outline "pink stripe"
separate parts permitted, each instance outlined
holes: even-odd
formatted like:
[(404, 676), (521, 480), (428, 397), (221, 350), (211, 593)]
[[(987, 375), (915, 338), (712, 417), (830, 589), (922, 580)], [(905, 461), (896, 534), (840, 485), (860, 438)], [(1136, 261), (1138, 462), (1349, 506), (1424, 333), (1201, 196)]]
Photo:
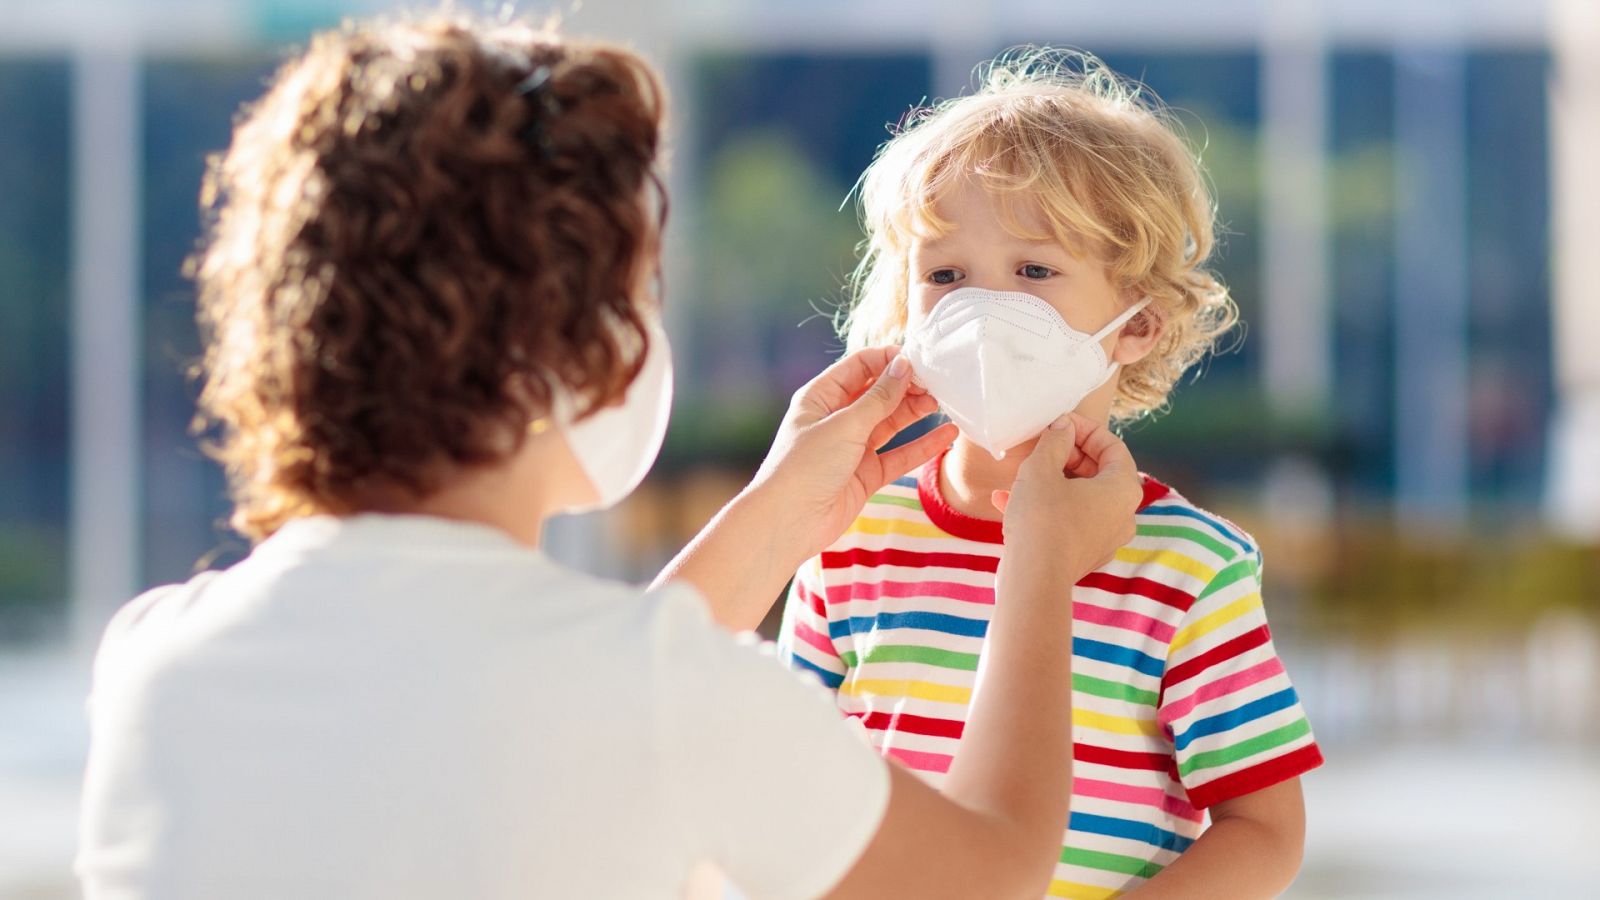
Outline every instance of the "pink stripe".
[(1202, 686), (1189, 696), (1163, 705), (1158, 714), (1159, 721), (1168, 726), (1191, 712), (1199, 703), (1221, 697), (1285, 672), (1281, 660), (1275, 656), (1256, 665)]
[(954, 757), (950, 755), (909, 750), (898, 748), (890, 748), (885, 751), (885, 755), (897, 760), (909, 768), (918, 771), (925, 771), (941, 773), (947, 772)]
[(1105, 626), (1123, 629), (1148, 636), (1164, 643), (1170, 643), (1176, 629), (1171, 625), (1149, 616), (1129, 611), (1113, 610), (1080, 601), (1073, 604), (1074, 619)]
[(837, 651), (830, 638), (816, 631), (804, 623), (797, 620), (794, 623), (794, 636), (822, 652), (830, 659), (835, 660), (839, 659)]
[(884, 581), (880, 582), (856, 582), (827, 586), (827, 602), (831, 604), (843, 603), (853, 600), (875, 600), (885, 597), (896, 598), (919, 597), (940, 597), (975, 603), (992, 605), (994, 601), (994, 586), (978, 586), (945, 581), (907, 582)]
[(1075, 777), (1073, 783), (1073, 795), (1110, 800), (1157, 808), (1173, 816), (1196, 822), (1203, 821), (1203, 814), (1185, 800), (1169, 795), (1157, 788), (1142, 788), (1111, 782)]

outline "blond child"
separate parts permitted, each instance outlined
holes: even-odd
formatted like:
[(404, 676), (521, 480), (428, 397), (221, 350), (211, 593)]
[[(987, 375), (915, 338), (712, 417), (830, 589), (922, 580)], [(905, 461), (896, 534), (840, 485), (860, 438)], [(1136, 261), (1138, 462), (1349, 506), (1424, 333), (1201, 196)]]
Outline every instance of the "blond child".
[[(845, 331), (850, 347), (900, 343), (916, 377), (962, 432), (948, 452), (876, 493), (843, 537), (800, 569), (789, 594), (779, 648), (789, 662), (835, 688), (839, 709), (861, 721), (879, 751), (941, 785), (963, 731), (991, 616), (1001, 549), (1022, 537), (1002, 530), (1001, 515), (1021, 466), (1044, 427), (1068, 410), (1100, 425), (1133, 421), (1163, 407), (1176, 380), (1232, 328), (1238, 315), (1225, 287), (1204, 267), (1213, 245), (1213, 207), (1196, 160), (1162, 107), (1087, 55), (1035, 51), (996, 60), (976, 93), (921, 111), (883, 149), (861, 180), (867, 242)], [(1134, 538), (1094, 571), (1060, 591), (1073, 605), (1074, 786), (1050, 897), (1271, 896), (1286, 888), (1299, 867), (1305, 822), (1298, 777), (1323, 761), (1294, 690), (1274, 649), (1261, 601), (1261, 555), (1250, 535), (1147, 475)], [(1093, 475), (1093, 465), (1074, 457), (1068, 476)]]

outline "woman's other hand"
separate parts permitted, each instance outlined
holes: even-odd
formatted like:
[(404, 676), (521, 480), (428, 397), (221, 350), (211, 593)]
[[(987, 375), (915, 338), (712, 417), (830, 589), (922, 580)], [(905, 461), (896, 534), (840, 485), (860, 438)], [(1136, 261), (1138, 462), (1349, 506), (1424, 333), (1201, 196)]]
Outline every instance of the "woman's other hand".
[(1144, 494), (1136, 464), (1124, 443), (1105, 425), (1071, 412), (1053, 423), (1021, 466), (1011, 491), (995, 491), (991, 501), (1002, 512), (1007, 559), (1065, 565), (1070, 572), (1069, 584), (1106, 562), (1135, 535), (1134, 515)]

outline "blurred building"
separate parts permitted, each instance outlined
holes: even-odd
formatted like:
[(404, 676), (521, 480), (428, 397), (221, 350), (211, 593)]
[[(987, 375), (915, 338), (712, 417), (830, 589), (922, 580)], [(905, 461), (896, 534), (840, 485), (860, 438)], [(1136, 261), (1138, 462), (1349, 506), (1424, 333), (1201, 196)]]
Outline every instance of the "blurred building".
[[(1600, 534), (1596, 355), (1585, 348), (1600, 337), (1588, 268), (1600, 194), (1582, 148), (1597, 129), (1593, 5), (1580, 2), (1147, 2), (1136, 16), (1102, 3), (634, 2), (591, 0), (566, 13), (568, 30), (633, 41), (663, 66), (672, 82), (676, 128), (669, 306), (685, 387), (662, 476), (719, 460), (734, 471), (754, 463), (785, 396), (838, 350), (829, 325), (859, 235), (844, 196), (886, 132), (913, 104), (965, 90), (975, 65), (1009, 45), (1039, 43), (1086, 47), (1181, 110), (1213, 176), (1226, 235), (1218, 265), (1244, 310), (1249, 337), (1177, 393), (1172, 413), (1130, 434), (1148, 467), (1222, 491), (1265, 490), (1317, 524), (1350, 507), (1433, 533), (1545, 525), (1591, 541)], [(386, 2), (127, 0), (108, 2), (12, 1), (0, 37), (0, 107), (11, 126), (0, 138), (0, 331), (5, 466), (0, 466), (0, 630), (48, 629), (76, 596), (91, 634), (111, 607), (143, 585), (185, 577), (197, 562), (228, 561), (245, 548), (225, 530), (222, 482), (187, 432), (194, 392), (183, 371), (197, 356), (189, 285), (178, 274), (197, 237), (196, 192), (205, 154), (225, 146), (232, 109), (261, 90), (282, 45)], [(591, 520), (554, 535), (557, 546), (613, 571), (644, 567), (607, 541), (616, 525)]]
[[(647, 487), (615, 512), (565, 522), (548, 536), (556, 556), (607, 573), (643, 578), (743, 483), (758, 462), (789, 395), (840, 349), (831, 327), (860, 235), (846, 195), (890, 129), (912, 106), (969, 88), (974, 67), (1006, 47), (1030, 43), (1086, 48), (1178, 109), (1211, 174), (1225, 234), (1217, 265), (1248, 323), (1243, 340), (1178, 389), (1171, 412), (1127, 434), (1141, 465), (1255, 531), (1266, 547), (1272, 621), (1334, 765), (1318, 800), (1328, 811), (1302, 896), (1576, 895), (1599, 876), (1578, 841), (1597, 782), (1591, 755), (1600, 729), (1600, 337), (1600, 168), (1600, 4), (1586, 0), (1150, 0), (1132, 5), (1083, 0), (812, 0), (576, 0), (560, 7), (569, 32), (634, 43), (665, 70), (673, 98), (673, 222), (668, 237), (668, 308), (681, 384), (669, 443)], [(81, 744), (82, 658), (37, 662), (13, 647), (54, 637), (87, 651), (111, 610), (140, 589), (238, 558), (248, 547), (226, 529), (224, 484), (189, 432), (195, 390), (185, 372), (198, 356), (192, 289), (179, 273), (199, 234), (197, 193), (206, 155), (226, 146), (234, 109), (259, 94), (283, 52), (317, 29), (400, 5), (386, 0), (10, 0), (0, 7), (0, 523), (0, 877), (19, 859), (60, 857)], [(1372, 832), (1370, 806), (1399, 796), (1407, 814)], [(1515, 858), (1520, 881), (1489, 871), (1491, 857)], [(1454, 801), (1464, 780), (1503, 785)]]

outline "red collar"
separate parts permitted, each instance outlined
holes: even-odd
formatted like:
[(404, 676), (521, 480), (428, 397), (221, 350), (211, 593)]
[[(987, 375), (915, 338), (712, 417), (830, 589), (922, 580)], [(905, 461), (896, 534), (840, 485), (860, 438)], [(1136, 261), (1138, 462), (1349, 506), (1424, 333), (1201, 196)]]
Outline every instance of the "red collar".
[[(939, 474), (946, 451), (922, 466), (917, 475), (918, 496), (925, 513), (936, 526), (955, 537), (982, 542), (998, 544), (1003, 543), (1002, 521), (995, 519), (987, 519), (970, 516), (958, 511), (948, 503), (939, 488)], [(1141, 510), (1169, 495), (1172, 489), (1151, 476), (1141, 473), (1143, 496), (1140, 506)]]

